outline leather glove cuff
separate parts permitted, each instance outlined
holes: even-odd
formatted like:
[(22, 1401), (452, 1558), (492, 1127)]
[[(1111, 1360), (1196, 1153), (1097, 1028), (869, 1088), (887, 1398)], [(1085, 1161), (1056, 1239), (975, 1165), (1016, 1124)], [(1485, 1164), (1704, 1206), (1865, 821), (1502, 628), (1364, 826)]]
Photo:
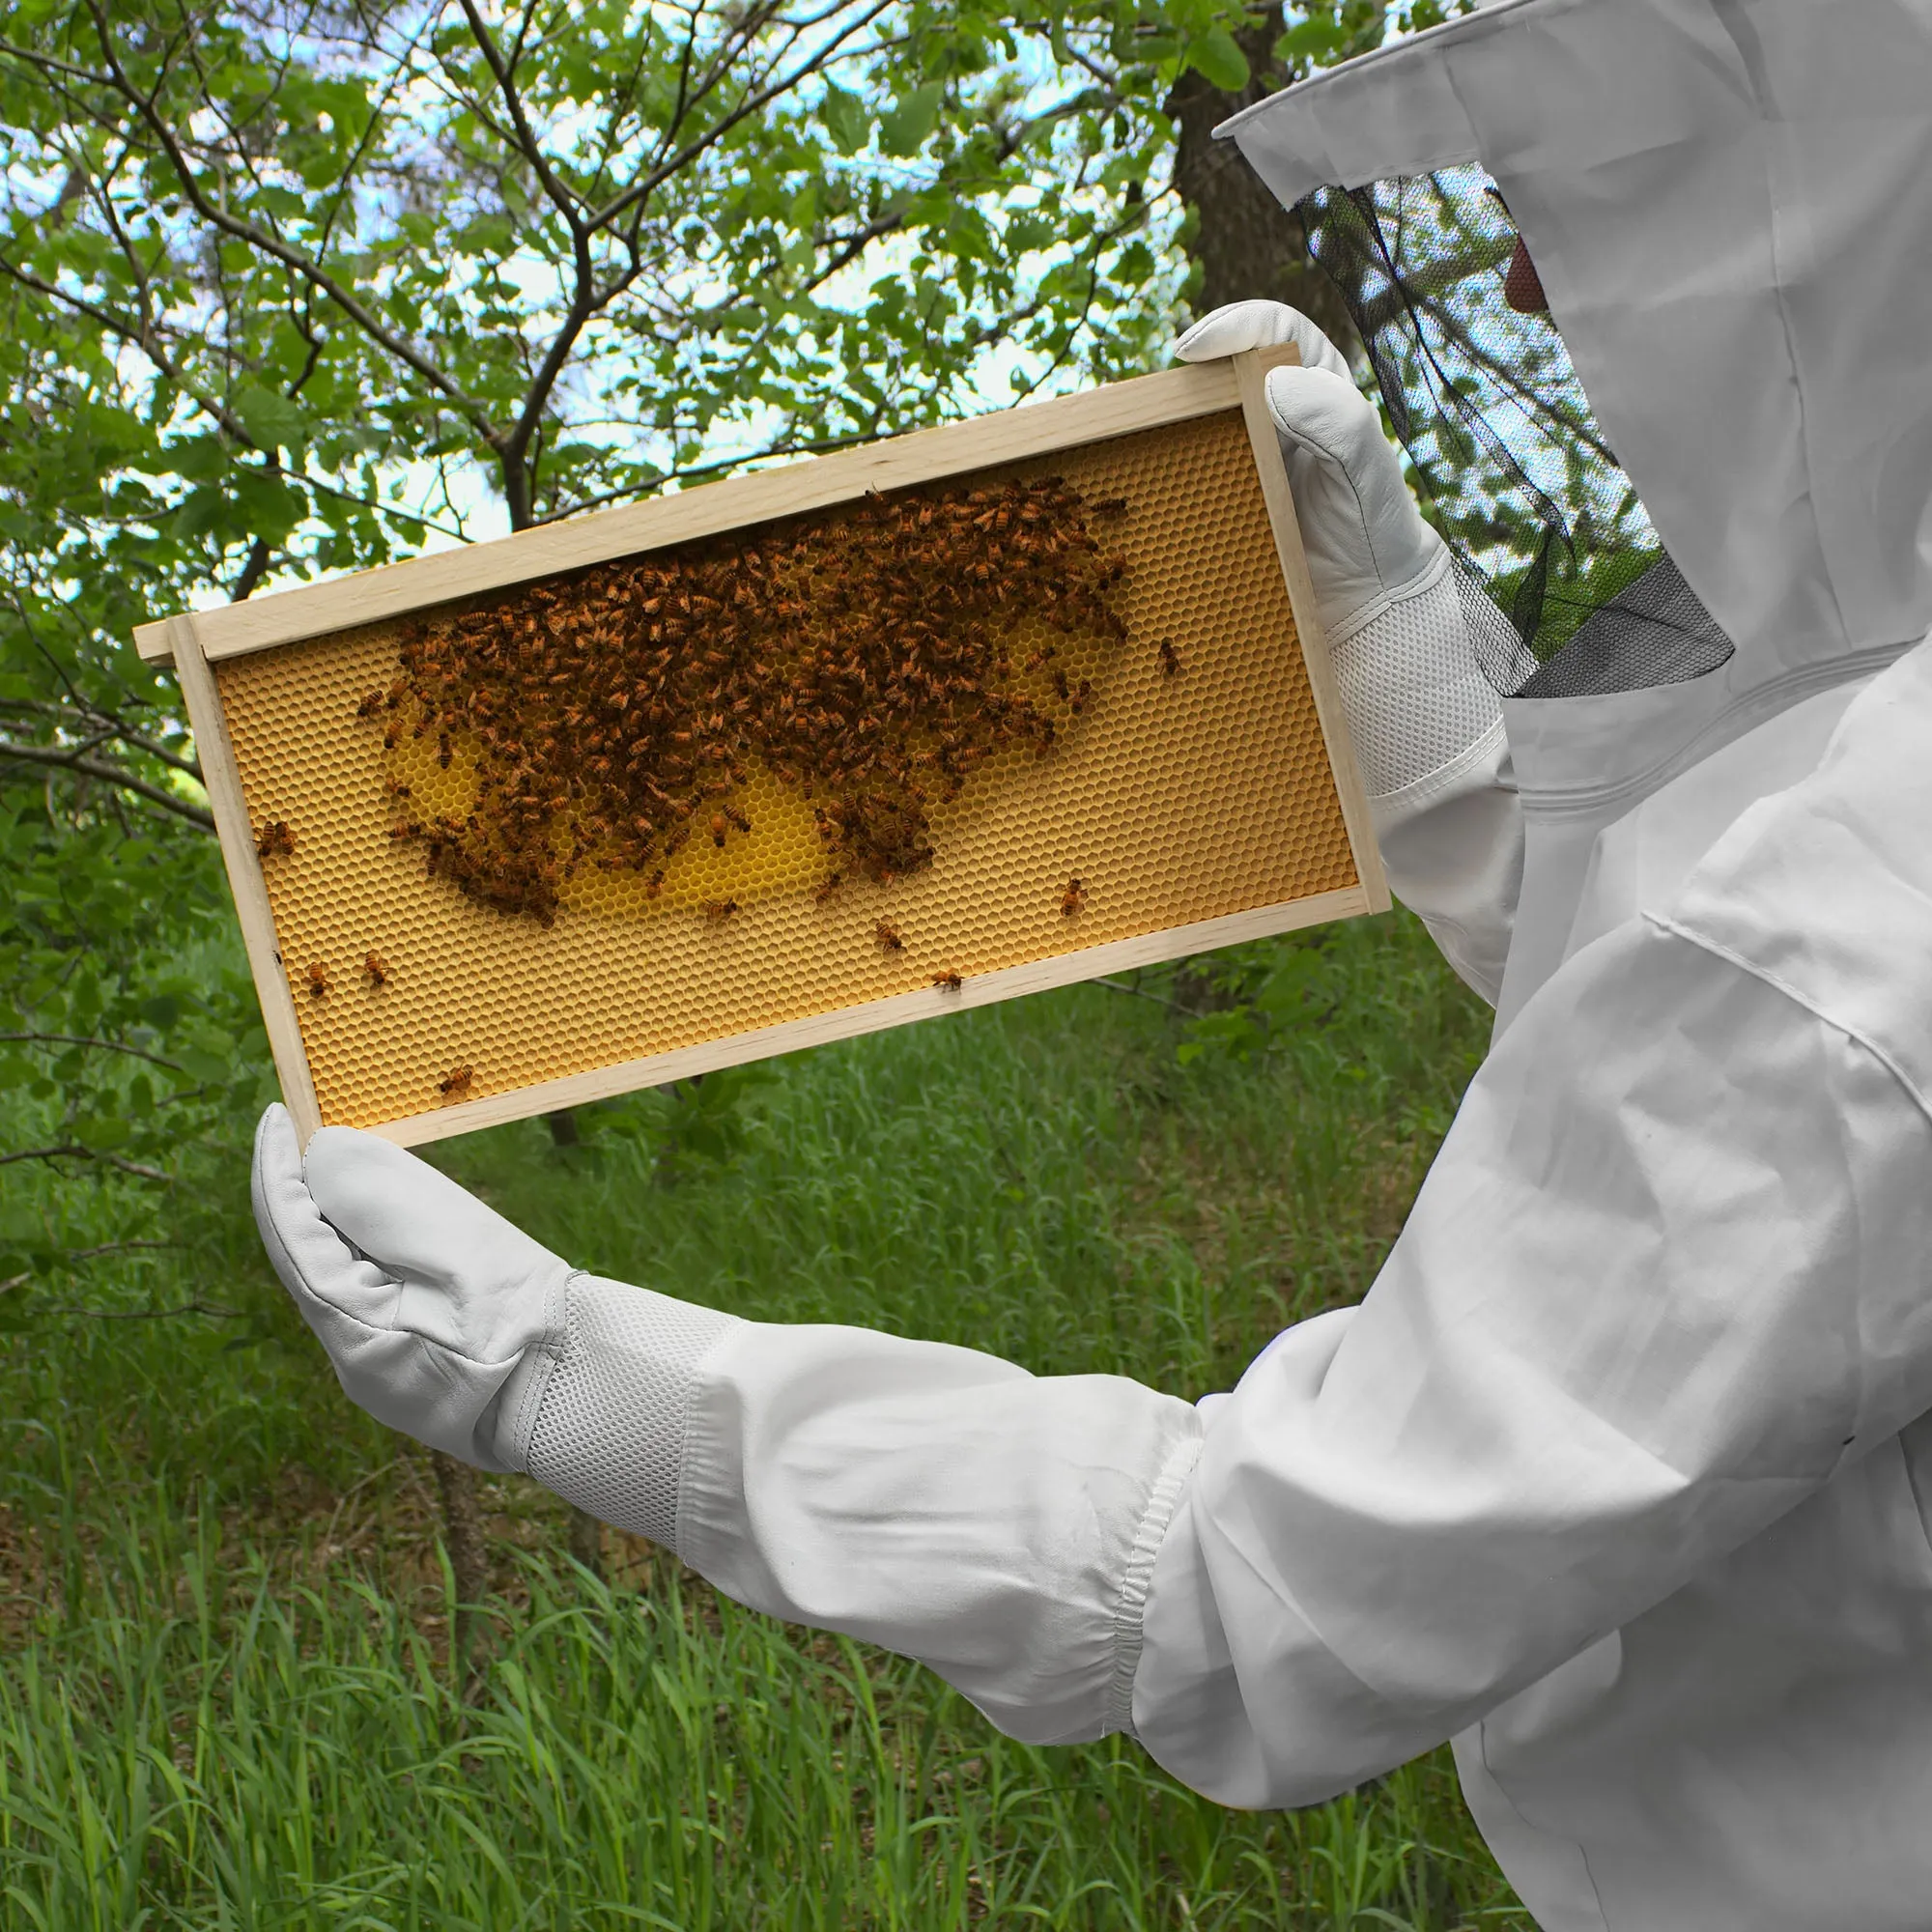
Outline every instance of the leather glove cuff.
[(602, 1520), (675, 1550), (685, 1441), (699, 1364), (727, 1333), (743, 1325), (740, 1319), (612, 1280), (579, 1273), (568, 1285), (562, 1326), (528, 1362), (505, 1396), (500, 1445), (506, 1459), (554, 1492)]
[(1432, 566), (1401, 594), (1382, 597), (1330, 638), (1335, 672), (1367, 791), (1378, 802), (1403, 792), (1454, 764), (1495, 728), (1502, 714), (1497, 695), (1483, 673), (1470, 645), (1448, 554), (1439, 550)]

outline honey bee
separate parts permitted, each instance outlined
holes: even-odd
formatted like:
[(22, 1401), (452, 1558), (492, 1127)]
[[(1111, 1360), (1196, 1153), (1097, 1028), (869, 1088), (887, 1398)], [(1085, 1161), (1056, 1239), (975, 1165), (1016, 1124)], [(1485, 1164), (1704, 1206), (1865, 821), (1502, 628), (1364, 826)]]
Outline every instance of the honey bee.
[(357, 705), (356, 714), (358, 718), (370, 718), (384, 705), (384, 694), (381, 689), (368, 692)]
[(308, 990), (312, 998), (321, 998), (328, 992), (331, 982), (327, 967), (323, 962), (314, 962), (307, 969), (307, 980)]
[(884, 920), (877, 920), (874, 926), (875, 938), (883, 950), (890, 952), (902, 951), (904, 946), (903, 938), (891, 923)]
[(472, 1080), (473, 1068), (468, 1064), (454, 1067), (444, 1079), (437, 1083), (438, 1090), (447, 1101), (460, 1098), (469, 1093)]
[(1083, 909), (1087, 898), (1087, 893), (1082, 880), (1072, 876), (1062, 897), (1060, 910), (1064, 917), (1071, 917)]
[(708, 921), (714, 923), (721, 923), (728, 920), (740, 910), (739, 903), (732, 898), (722, 901), (707, 901), (704, 906), (704, 911)]
[(823, 904), (838, 890), (842, 882), (842, 872), (835, 871), (815, 889), (812, 895), (816, 903)]
[(646, 882), (644, 890), (647, 897), (656, 898), (662, 891), (666, 875), (663, 867), (655, 869)]
[(722, 811), (713, 815), (710, 821), (710, 830), (713, 843), (718, 849), (723, 849), (726, 841), (727, 819)]
[(373, 985), (379, 987), (387, 983), (389, 977), (389, 968), (386, 962), (373, 951), (366, 953), (363, 971)]
[(1162, 675), (1167, 678), (1173, 678), (1180, 672), (1180, 663), (1172, 639), (1163, 638), (1157, 646)]
[(295, 849), (294, 836), (286, 821), (267, 821), (258, 836), (257, 842), (258, 855), (264, 859), (275, 856), (292, 856)]
[(742, 834), (749, 835), (752, 829), (749, 817), (736, 808), (726, 805), (724, 809), (724, 816)]
[(936, 987), (949, 991), (959, 991), (963, 983), (962, 976), (955, 971), (949, 970), (932, 975), (932, 982)]

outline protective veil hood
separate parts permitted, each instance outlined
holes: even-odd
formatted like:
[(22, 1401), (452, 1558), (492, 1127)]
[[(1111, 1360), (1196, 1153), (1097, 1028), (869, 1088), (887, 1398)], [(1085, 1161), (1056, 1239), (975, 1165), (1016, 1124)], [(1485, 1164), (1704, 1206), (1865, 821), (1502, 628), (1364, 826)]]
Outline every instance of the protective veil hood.
[[(1304, 225), (1362, 332), (1390, 415), (1471, 583), (1471, 632), (1500, 691), (1523, 834), (1521, 872), (1496, 1022), (1505, 1031), (1590, 925), (1585, 891), (1603, 835), (1729, 745), (1833, 687), (1850, 688), (1926, 635), (1932, 616), (1932, 0), (1507, 0), (1321, 74), (1249, 109), (1222, 128)], [(1556, 330), (1505, 305), (1500, 268), (1519, 234), (1536, 267)]]
[(1498, 5), (1367, 55), (1262, 101), (1222, 128), (1286, 206), (1325, 185), (1347, 187), (1474, 162), (1494, 180), (1530, 252), (1577, 377), (1667, 552), (1755, 674), (1862, 654), (1918, 640), (1932, 619), (1932, 0), (1504, 0)]

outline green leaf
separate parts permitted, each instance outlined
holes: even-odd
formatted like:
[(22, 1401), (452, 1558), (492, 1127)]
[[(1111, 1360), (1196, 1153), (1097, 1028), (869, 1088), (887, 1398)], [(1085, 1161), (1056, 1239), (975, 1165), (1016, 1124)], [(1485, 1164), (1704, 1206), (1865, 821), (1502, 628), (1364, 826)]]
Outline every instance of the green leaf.
[(891, 111), (881, 118), (879, 125), (881, 149), (889, 156), (911, 156), (917, 153), (933, 131), (944, 92), (944, 84), (932, 81), (902, 97)]
[(231, 1077), (232, 1067), (230, 1059), (199, 1047), (177, 1048), (175, 1059), (197, 1081), (212, 1085), (222, 1085)]
[(220, 522), (227, 508), (225, 494), (217, 488), (205, 486), (195, 490), (185, 499), (170, 521), (170, 531), (179, 539), (189, 539), (205, 534)]
[(308, 203), (291, 190), (275, 185), (268, 185), (258, 190), (256, 198), (259, 205), (280, 220), (298, 220), (307, 213)]
[(872, 121), (871, 116), (859, 97), (836, 85), (827, 83), (822, 110), (824, 123), (839, 155), (849, 157), (863, 151), (869, 142)]
[(1226, 29), (1216, 25), (1189, 44), (1186, 64), (1196, 70), (1218, 91), (1233, 93), (1244, 88), (1250, 77), (1250, 68), (1246, 57)]
[(132, 1128), (127, 1121), (116, 1116), (97, 1115), (76, 1122), (77, 1135), (83, 1144), (101, 1151), (111, 1151), (125, 1146), (131, 1137)]
[(306, 501), (278, 477), (242, 467), (234, 476), (237, 503), (248, 533), (279, 546), (306, 514)]
[(1319, 62), (1335, 54), (1348, 38), (1348, 32), (1336, 18), (1318, 14), (1297, 23), (1283, 33), (1275, 43), (1275, 54), (1286, 63)]
[(308, 430), (306, 413), (295, 399), (254, 384), (245, 384), (235, 393), (233, 409), (256, 445), (266, 451), (281, 448), (295, 449), (306, 442)]
[(164, 453), (165, 467), (186, 481), (207, 482), (219, 478), (230, 465), (231, 455), (218, 437), (206, 436), (184, 440), (170, 446)]

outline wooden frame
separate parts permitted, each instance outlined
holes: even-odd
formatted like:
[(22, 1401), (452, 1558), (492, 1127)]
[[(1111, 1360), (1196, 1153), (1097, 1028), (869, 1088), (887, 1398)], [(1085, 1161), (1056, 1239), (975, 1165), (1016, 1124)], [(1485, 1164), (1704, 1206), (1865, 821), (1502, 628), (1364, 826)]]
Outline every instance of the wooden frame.
[(175, 664), (195, 738), (283, 1094), (303, 1144), (323, 1123), (241, 779), (211, 664), (401, 616), (425, 608), (817, 509), (1239, 408), (1248, 436), (1359, 883), (1346, 890), (1099, 945), (976, 977), (958, 993), (918, 990), (443, 1107), (372, 1129), (409, 1146), (905, 1022), (1345, 916), (1386, 910), (1390, 900), (1264, 389), (1267, 370), (1298, 358), (1290, 346), (1180, 367), (1091, 391), (887, 440), (269, 597), (140, 626), (134, 639), (145, 660)]

